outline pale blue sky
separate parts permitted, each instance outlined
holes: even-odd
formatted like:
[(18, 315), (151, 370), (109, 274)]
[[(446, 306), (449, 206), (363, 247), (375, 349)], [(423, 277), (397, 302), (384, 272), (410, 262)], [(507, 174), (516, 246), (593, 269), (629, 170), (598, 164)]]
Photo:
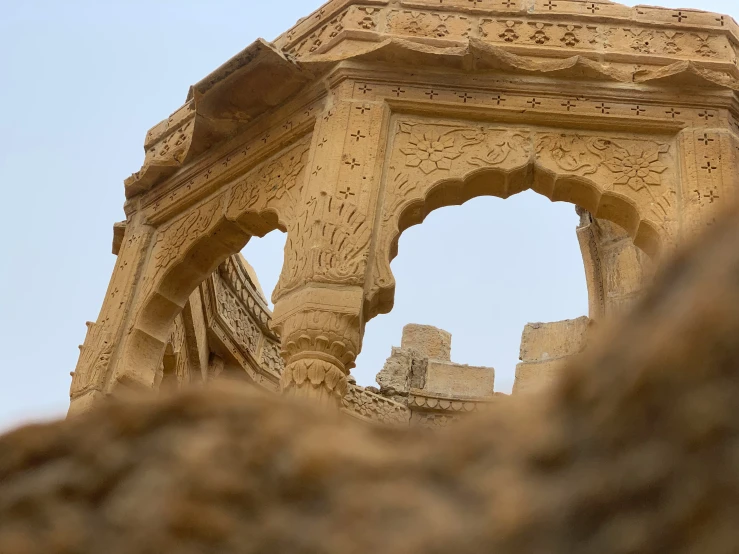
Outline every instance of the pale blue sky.
[[(0, 23), (0, 179), (6, 212), (0, 220), (0, 396), (0, 430), (28, 421), (63, 415), (68, 405), (69, 373), (75, 367), (87, 320), (96, 320), (114, 262), (110, 249), (113, 223), (123, 219), (123, 179), (141, 166), (145, 131), (182, 105), (189, 87), (258, 37), (272, 39), (323, 3), (319, 0), (242, 1), (124, 0), (26, 0), (19, 2), (4, 1)], [(497, 390), (511, 389), (521, 331), (527, 321), (554, 321), (587, 314), (587, 298), (581, 258), (575, 235), (577, 220), (572, 205), (553, 204), (531, 192), (506, 200), (484, 198), (433, 213), (423, 225), (408, 230), (400, 240), (400, 255), (392, 265), (398, 283), (394, 313), (376, 318), (369, 325), (355, 374), (360, 384), (371, 384), (393, 345), (399, 345), (402, 326), (410, 322), (441, 326), (454, 334), (452, 358), (457, 362), (493, 366), (497, 368)], [(279, 272), (285, 236), (275, 233), (250, 244), (245, 251), (269, 294)], [(703, 0), (701, 8), (739, 16), (736, 0)], [(667, 7), (685, 7), (685, 2), (664, 2)]]

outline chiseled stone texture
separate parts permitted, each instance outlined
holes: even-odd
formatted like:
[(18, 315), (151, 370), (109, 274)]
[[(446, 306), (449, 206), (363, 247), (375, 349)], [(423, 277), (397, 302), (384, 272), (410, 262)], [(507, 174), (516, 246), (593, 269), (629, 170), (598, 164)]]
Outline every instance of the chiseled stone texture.
[(401, 348), (406, 349), (415, 349), (423, 356), (432, 360), (451, 361), (451, 343), (452, 337), (451, 333), (435, 327), (426, 325), (409, 324), (404, 327), (401, 344)]
[(427, 381), (425, 391), (431, 394), (442, 395), (454, 398), (475, 398), (492, 396), (494, 392), (495, 370), (490, 367), (477, 367), (453, 363), (443, 363), (429, 360)]
[[(267, 363), (273, 370), (278, 349), (285, 361), (281, 374), (252, 372), (266, 386), (340, 408), (368, 320), (393, 308), (395, 283), (390, 265), (403, 230), (420, 223), (433, 210), (483, 196), (507, 197), (526, 190), (578, 206), (596, 221), (581, 232), (593, 319), (624, 311), (639, 295), (647, 275), (636, 248), (659, 261), (714, 221), (736, 195), (739, 172), (738, 124), (733, 102), (739, 87), (736, 62), (739, 28), (732, 18), (702, 11), (623, 6), (613, 2), (570, 0), (331, 0), (270, 44), (260, 39), (190, 88), (185, 104), (146, 133), (143, 166), (125, 182), (127, 225), (116, 228), (117, 261), (97, 323), (91, 324), (74, 374), (71, 413), (80, 413), (119, 390), (156, 390), (171, 328), (191, 294), (227, 256), (240, 251), (250, 238), (280, 229), (288, 233), (283, 268), (274, 295), (274, 329), (282, 344), (270, 343)], [(431, 329), (411, 328), (402, 346), (414, 345), (430, 360), (450, 362), (449, 336)], [(247, 328), (236, 330), (247, 343), (249, 357), (259, 353), (258, 337)], [(241, 306), (229, 301), (230, 315), (237, 315)], [(602, 219), (618, 224), (622, 230), (596, 223)]]
[(520, 351), (520, 360), (524, 362), (536, 362), (557, 359), (575, 354), (581, 351), (585, 344), (587, 330), (591, 322), (586, 316), (575, 319), (551, 323), (530, 323), (525, 326), (522, 336)]
[(591, 320), (585, 316), (577, 319), (551, 323), (532, 323), (526, 325), (523, 332), (520, 353), (521, 363), (517, 365), (513, 390), (514, 394), (535, 392), (552, 383), (567, 362), (572, 356), (581, 352), (585, 346), (591, 324)]

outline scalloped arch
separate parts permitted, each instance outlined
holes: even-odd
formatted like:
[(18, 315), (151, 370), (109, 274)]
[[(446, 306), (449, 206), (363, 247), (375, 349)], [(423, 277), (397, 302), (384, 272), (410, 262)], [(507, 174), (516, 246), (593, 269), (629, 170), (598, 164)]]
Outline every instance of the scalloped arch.
[(583, 177), (555, 173), (542, 167), (534, 160), (524, 166), (509, 171), (491, 167), (476, 169), (461, 178), (442, 179), (430, 186), (423, 198), (412, 199), (400, 206), (390, 233), (380, 237), (374, 253), (375, 261), (372, 265), (374, 273), (370, 282), (370, 291), (366, 300), (368, 319), (391, 311), (394, 303), (395, 280), (389, 265), (398, 254), (398, 241), (406, 229), (422, 223), (431, 212), (444, 207), (461, 205), (477, 197), (490, 196), (505, 199), (530, 189), (554, 202), (567, 202), (585, 209), (598, 218), (608, 220), (624, 228), (634, 241), (635, 245), (654, 258), (658, 257), (662, 248), (664, 238), (658, 229), (642, 214), (634, 201), (625, 195), (601, 188), (596, 181)]

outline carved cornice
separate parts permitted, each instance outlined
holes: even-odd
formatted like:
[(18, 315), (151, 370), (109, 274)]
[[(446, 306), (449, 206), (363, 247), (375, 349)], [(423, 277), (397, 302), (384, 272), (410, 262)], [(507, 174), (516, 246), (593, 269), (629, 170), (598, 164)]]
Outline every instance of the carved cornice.
[(147, 133), (145, 144), (146, 157), (141, 170), (125, 180), (126, 196), (132, 198), (145, 192), (169, 177), (208, 150), (243, 131), (252, 122), (264, 113), (285, 102), (306, 86), (315, 76), (298, 65), (268, 43), (258, 40), (190, 89), (186, 104)]
[(226, 285), (238, 299), (243, 307), (247, 309), (249, 315), (259, 327), (262, 333), (274, 340), (278, 340), (277, 336), (270, 327), (272, 313), (252, 282), (242, 264), (237, 254), (228, 258), (218, 269), (218, 274)]
[(446, 396), (431, 394), (419, 389), (412, 389), (409, 394), (408, 399), (408, 407), (414, 411), (427, 411), (453, 414), (460, 413), (469, 413), (474, 412), (499, 400), (495, 396), (476, 398), (454, 398)]
[[(188, 190), (207, 190), (213, 166), (201, 167), (194, 174), (189, 167), (207, 151), (215, 149), (256, 124), (260, 117), (294, 97), (300, 97), (330, 69), (347, 61), (402, 64), (469, 71), (493, 71), (620, 83), (739, 90), (737, 55), (739, 48), (739, 28), (732, 18), (702, 11), (643, 7), (629, 8), (612, 2), (571, 0), (407, 0), (391, 3), (387, 0), (333, 0), (270, 44), (259, 40), (191, 88), (185, 105), (150, 131), (145, 142), (146, 158), (141, 170), (126, 181), (127, 198), (137, 197), (178, 173), (178, 187), (187, 182)], [(151, 199), (155, 204), (166, 202), (166, 196), (175, 192), (169, 186), (165, 194)], [(237, 155), (236, 150), (225, 154), (225, 160)], [(255, 151), (242, 156), (251, 161)]]
[[(386, 0), (332, 0), (301, 21), (274, 41), (275, 46), (300, 57), (327, 51), (336, 43), (350, 36), (360, 36), (366, 40), (379, 33), (404, 35), (427, 40), (454, 40), (456, 31), (463, 36), (485, 36), (485, 23), (498, 20), (548, 24), (564, 26), (566, 33), (568, 24), (580, 28), (597, 27), (633, 29), (638, 33), (641, 29), (662, 29), (671, 33), (698, 32), (727, 37), (735, 44), (739, 43), (739, 27), (732, 17), (693, 9), (674, 9), (646, 6), (628, 7), (617, 3), (597, 0), (403, 0), (397, 3)], [(536, 37), (530, 42), (537, 46), (560, 46), (551, 40), (536, 41)], [(413, 19), (416, 23), (403, 27), (403, 19)], [(572, 48), (579, 44), (562, 42), (562, 46)], [(509, 34), (501, 38), (514, 42), (516, 38)], [(424, 16), (428, 16), (436, 21), (424, 21)], [(607, 49), (607, 42), (596, 45)]]
[[(282, 366), (279, 356), (279, 346), (273, 333), (265, 333), (254, 317), (256, 302), (242, 299), (233, 289), (235, 285), (222, 279), (220, 267), (203, 285), (206, 320), (209, 329), (255, 383), (275, 392), (279, 390), (279, 382)], [(234, 273), (226, 273), (227, 277), (234, 276)]]
[(342, 409), (345, 413), (362, 420), (397, 425), (408, 425), (410, 417), (410, 412), (407, 407), (364, 388), (350, 383), (342, 402)]

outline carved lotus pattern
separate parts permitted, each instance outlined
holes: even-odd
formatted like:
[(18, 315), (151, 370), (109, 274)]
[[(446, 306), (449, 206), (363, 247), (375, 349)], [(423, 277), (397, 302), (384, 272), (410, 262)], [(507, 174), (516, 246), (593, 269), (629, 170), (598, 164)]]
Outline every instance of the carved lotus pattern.
[(401, 149), (402, 153), (406, 155), (406, 165), (410, 167), (417, 167), (427, 175), (439, 169), (449, 170), (452, 166), (452, 161), (460, 156), (461, 152), (455, 148), (455, 138), (450, 135), (443, 135), (433, 130), (428, 130), (421, 132), (411, 132), (407, 147)]
[(604, 162), (607, 168), (619, 176), (614, 182), (614, 184), (626, 185), (636, 192), (651, 186), (658, 186), (662, 184), (661, 176), (668, 168), (659, 162), (659, 151), (652, 151), (642, 150), (631, 153), (624, 151), (613, 153), (612, 158)]

